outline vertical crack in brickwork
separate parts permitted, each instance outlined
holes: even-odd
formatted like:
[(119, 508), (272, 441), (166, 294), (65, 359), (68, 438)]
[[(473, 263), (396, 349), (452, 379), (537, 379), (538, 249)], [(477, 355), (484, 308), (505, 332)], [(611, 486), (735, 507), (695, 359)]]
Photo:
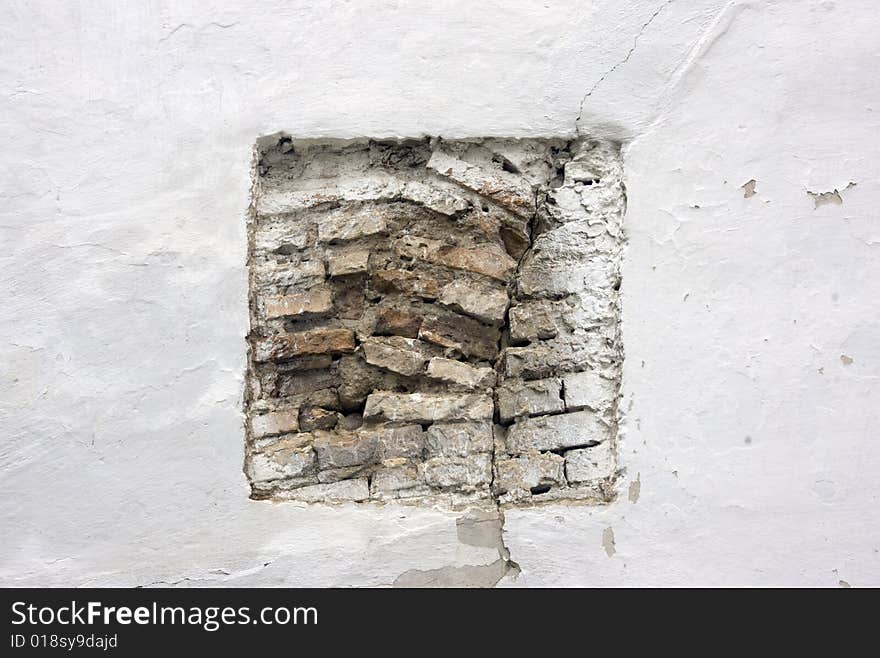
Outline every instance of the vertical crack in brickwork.
[[(503, 520), (504, 508), (559, 500), (601, 504), (614, 495), (617, 402), (622, 354), (619, 331), (619, 266), (625, 198), (619, 152), (614, 144), (552, 139), (295, 141), (278, 135), (258, 142), (249, 232), (250, 332), (246, 398), (247, 438), (245, 469), (254, 498), (289, 499), (311, 502), (390, 501), (459, 507), (482, 503), (495, 507)], [(514, 567), (501, 542), (500, 557)]]

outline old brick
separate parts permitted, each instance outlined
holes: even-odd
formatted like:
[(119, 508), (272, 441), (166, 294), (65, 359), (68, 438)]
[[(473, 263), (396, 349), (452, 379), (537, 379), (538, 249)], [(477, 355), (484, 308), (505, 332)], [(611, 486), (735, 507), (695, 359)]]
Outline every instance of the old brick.
[(567, 451), (565, 455), (565, 470), (568, 481), (573, 484), (593, 482), (610, 477), (614, 473), (615, 467), (613, 451), (610, 442), (603, 442), (597, 446)]
[(449, 488), (453, 487), (467, 489), (472, 489), (488, 485), (492, 478), (491, 455), (487, 454), (476, 454), (463, 457), (440, 457), (427, 460), (420, 466), (426, 483), (432, 487)]
[(333, 354), (353, 352), (355, 348), (354, 333), (347, 329), (315, 329), (307, 331), (293, 333), (261, 339), (257, 344), (255, 355), (256, 360), (262, 361), (318, 354)]
[(417, 338), (422, 321), (422, 316), (409, 311), (386, 307), (379, 310), (374, 332), (375, 335), (396, 335), (411, 338)]
[[(376, 472), (371, 481), (371, 495), (380, 497), (384, 495), (398, 494), (402, 491), (420, 488), (424, 488), (424, 478), (417, 465), (403, 458), (397, 458), (383, 461), (382, 469)], [(426, 489), (423, 493), (429, 493)]]
[(327, 314), (333, 309), (332, 291), (325, 287), (317, 287), (306, 291), (297, 292), (282, 296), (271, 297), (266, 300), (266, 315), (267, 319), (286, 317), (317, 316)]
[(413, 424), (399, 427), (381, 427), (371, 431), (375, 433), (378, 449), (379, 459), (406, 458), (414, 458), (419, 459), (423, 456), (425, 449), (425, 434), (420, 424)]
[(309, 406), (300, 410), (299, 417), (299, 425), (302, 431), (310, 431), (318, 429), (325, 430), (333, 429), (337, 424), (341, 416), (338, 412), (316, 407)]
[(376, 390), (392, 390), (397, 384), (400, 378), (396, 374), (368, 364), (360, 357), (347, 355), (340, 358), (337, 369), (338, 376), (341, 382), (338, 387), (339, 401), (344, 411), (360, 411), (368, 395)]
[(331, 211), (322, 217), (318, 224), (318, 239), (322, 242), (332, 242), (347, 241), (385, 233), (387, 229), (386, 217), (379, 206), (352, 206)]
[(511, 341), (518, 342), (552, 339), (566, 330), (565, 318), (571, 310), (564, 301), (538, 300), (533, 300), (519, 303), (510, 308), (509, 315)]
[(317, 455), (317, 462), (320, 469), (342, 468), (370, 464), (377, 460), (377, 440), (375, 434), (359, 432), (343, 433), (336, 432), (316, 431), (313, 445)]
[(428, 457), (459, 457), (477, 453), (487, 453), (492, 451), (494, 439), (492, 423), (488, 422), (469, 423), (436, 423), (430, 426), (425, 435)]
[(426, 376), (469, 389), (476, 389), (490, 387), (495, 383), (495, 371), (489, 367), (477, 367), (460, 361), (438, 357), (433, 357), (428, 364)]
[(347, 250), (345, 251), (338, 251), (329, 253), (327, 259), (329, 277), (338, 277), (361, 273), (368, 271), (370, 254), (369, 250)]
[(290, 443), (282, 440), (263, 451), (251, 455), (248, 464), (248, 474), (251, 480), (257, 482), (267, 482), (284, 479), (301, 477), (314, 471), (315, 463), (315, 453), (311, 446), (300, 446), (298, 438)]
[(317, 473), (317, 478), (320, 483), (329, 483), (341, 481), (368, 475), (371, 469), (371, 465), (360, 465), (358, 466), (335, 468), (322, 470)]
[(437, 299), (441, 289), (441, 284), (436, 278), (424, 273), (405, 270), (380, 270), (373, 273), (371, 279), (371, 287), (380, 292), (386, 292), (395, 290), (405, 293), (414, 295), (429, 301)]
[(429, 316), (424, 319), (419, 332), (419, 338), (445, 348), (450, 348), (464, 355), (492, 361), (497, 356), (499, 335), (498, 329), (489, 327), (469, 318), (460, 317), (454, 318), (444, 318), (433, 316)]
[(295, 372), (329, 368), (333, 362), (333, 356), (328, 354), (320, 354), (316, 355), (308, 355), (287, 360), (282, 363), (278, 364), (277, 369), (280, 372)]
[(364, 341), (362, 348), (367, 363), (407, 376), (412, 376), (423, 373), (428, 358), (423, 352), (420, 341), (396, 336), (389, 337), (372, 337)]
[(511, 426), (507, 434), (506, 443), (507, 452), (515, 454), (535, 450), (546, 451), (585, 446), (600, 443), (608, 439), (610, 432), (609, 427), (591, 411), (579, 411), (572, 413), (521, 419)]
[(341, 480), (337, 482), (306, 486), (282, 492), (278, 496), (287, 499), (308, 502), (335, 502), (352, 501), (359, 502), (369, 498), (369, 490), (367, 478)]
[(588, 408), (595, 411), (607, 409), (612, 405), (616, 395), (616, 386), (615, 382), (602, 376), (595, 371), (590, 370), (581, 372), (564, 374), (563, 379), (565, 403), (568, 409)]
[(560, 379), (546, 379), (529, 381), (509, 380), (503, 383), (497, 390), (497, 394), (499, 414), (502, 422), (507, 422), (517, 417), (564, 411), (564, 403), (560, 395), (562, 385)]
[(496, 472), (495, 487), (498, 493), (520, 490), (527, 491), (537, 487), (565, 485), (564, 469), (565, 459), (557, 454), (532, 452), (512, 458), (501, 458), (495, 464)]
[(501, 206), (523, 217), (530, 217), (535, 211), (535, 195), (530, 184), (519, 175), (506, 172), (501, 169), (488, 169), (460, 159), (441, 150), (435, 150), (426, 166), (441, 175), (449, 178), (481, 195), (492, 199)]
[(439, 302), (443, 305), (489, 324), (502, 324), (508, 301), (507, 290), (460, 279), (445, 286), (440, 295)]
[(517, 264), (499, 244), (488, 243), (467, 247), (449, 245), (439, 241), (415, 236), (405, 236), (393, 242), (394, 251), (402, 257), (475, 273), (506, 282), (510, 279), (516, 270)]
[(259, 439), (263, 437), (298, 431), (298, 408), (282, 408), (258, 415), (254, 415), (251, 419), (251, 431), (253, 439)]
[(283, 400), (286, 405), (291, 406), (304, 407), (309, 406), (318, 407), (326, 409), (340, 410), (340, 403), (338, 393), (335, 388), (325, 388), (300, 394), (293, 395), (289, 395), (287, 385), (292, 383), (297, 379), (293, 375), (284, 379), (281, 383), (278, 388), (279, 397)]
[(486, 395), (466, 394), (413, 393), (408, 394), (379, 391), (368, 395), (364, 412), (364, 418), (382, 419), (393, 422), (424, 423), (447, 420), (491, 420), (493, 413), (492, 398)]
[(278, 390), (280, 394), (286, 397), (292, 397), (324, 389), (331, 388), (336, 385), (337, 381), (335, 374), (331, 371), (325, 370), (308, 370), (310, 371), (292, 372), (286, 372), (279, 374)]

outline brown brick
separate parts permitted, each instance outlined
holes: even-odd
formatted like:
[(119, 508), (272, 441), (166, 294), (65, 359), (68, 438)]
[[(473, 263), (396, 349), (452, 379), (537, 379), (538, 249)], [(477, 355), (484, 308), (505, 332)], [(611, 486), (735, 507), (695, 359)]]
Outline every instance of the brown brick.
[(422, 321), (421, 316), (411, 312), (392, 308), (383, 308), (379, 311), (374, 333), (377, 335), (396, 335), (411, 338), (417, 338)]
[(305, 355), (347, 353), (353, 352), (355, 348), (354, 332), (347, 329), (315, 329), (307, 331), (294, 333), (263, 339), (258, 343), (255, 356), (259, 360), (281, 359)]
[(489, 360), (494, 359), (498, 351), (499, 332), (496, 328), (487, 327), (474, 320), (460, 316), (453, 318), (426, 317), (419, 331), (419, 338), (443, 347), (456, 349), (464, 355)]
[(381, 270), (373, 273), (371, 284), (374, 289), (380, 292), (398, 291), (415, 295), (427, 300), (434, 300), (440, 295), (441, 283), (435, 278), (425, 274), (403, 270)]

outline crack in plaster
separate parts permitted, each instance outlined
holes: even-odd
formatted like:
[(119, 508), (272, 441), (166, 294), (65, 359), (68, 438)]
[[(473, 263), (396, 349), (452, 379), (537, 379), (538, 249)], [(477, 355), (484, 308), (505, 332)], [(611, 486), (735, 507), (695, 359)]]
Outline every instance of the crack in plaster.
[(624, 57), (601, 75), (589, 88), (580, 102), (578, 115), (575, 121), (575, 133), (580, 136), (580, 123), (586, 101), (606, 78), (617, 70), (621, 66), (630, 60), (636, 49), (640, 38), (651, 24), (668, 5), (672, 4), (676, 0), (667, 0), (654, 11), (647, 21), (643, 23), (639, 30), (634, 37), (633, 44)]

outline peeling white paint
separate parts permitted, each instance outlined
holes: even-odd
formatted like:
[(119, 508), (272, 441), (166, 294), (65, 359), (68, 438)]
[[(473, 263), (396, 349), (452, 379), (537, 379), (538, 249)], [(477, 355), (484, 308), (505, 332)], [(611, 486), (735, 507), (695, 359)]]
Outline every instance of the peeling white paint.
[[(548, 136), (580, 133), (625, 140), (629, 248), (623, 270), (624, 406), (631, 405), (621, 431), (622, 493), (637, 478), (642, 488), (636, 505), (625, 495), (606, 507), (557, 506), (508, 511), (503, 528), (504, 545), (522, 573), (502, 577), (502, 585), (880, 585), (880, 520), (877, 516), (880, 408), (880, 223), (876, 222), (880, 92), (875, 81), (878, 17), (868, 0), (783, 2), (460, 2), (425, 6), (332, 2), (327, 6), (157, 2), (123, 6), (109, 2), (9, 5), (0, 10), (3, 161), (0, 341), (0, 534), (0, 582), (7, 585), (391, 585), (407, 572), (480, 573), (481, 584), (499, 561), (499, 548), (461, 541), (455, 512), (395, 507), (317, 507), (249, 501), (243, 473), (241, 400), (246, 324), (245, 228), (252, 142), (282, 128), (300, 137), (415, 136)], [(838, 190), (855, 180), (842, 199), (815, 209), (805, 193)], [(602, 535), (613, 526), (616, 555), (609, 560)], [(755, 178), (758, 195), (744, 200), (740, 184)]]

